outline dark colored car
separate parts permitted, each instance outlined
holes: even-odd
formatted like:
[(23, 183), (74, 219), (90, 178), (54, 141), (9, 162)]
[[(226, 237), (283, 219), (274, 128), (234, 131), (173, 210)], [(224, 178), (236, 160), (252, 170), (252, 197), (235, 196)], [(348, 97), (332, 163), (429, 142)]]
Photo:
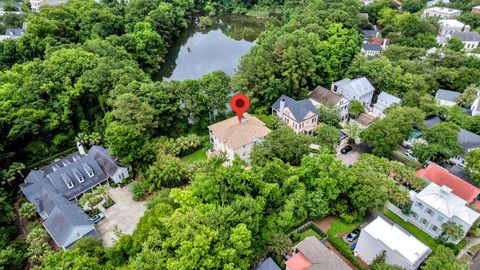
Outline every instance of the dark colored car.
[(343, 147), (340, 152), (343, 154), (347, 154), (349, 152), (353, 149), (353, 147), (349, 145), (348, 145), (344, 147)]
[(360, 229), (356, 228), (358, 229), (355, 229), (351, 232), (348, 234), (347, 233), (346, 239), (350, 242), (351, 242), (358, 238), (358, 237), (360, 233)]

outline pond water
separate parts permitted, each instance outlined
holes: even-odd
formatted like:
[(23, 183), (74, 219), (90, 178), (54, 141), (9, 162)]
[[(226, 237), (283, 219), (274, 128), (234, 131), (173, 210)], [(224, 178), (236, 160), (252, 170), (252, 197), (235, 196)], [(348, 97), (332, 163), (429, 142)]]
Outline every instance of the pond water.
[(259, 34), (264, 30), (265, 24), (265, 20), (255, 18), (242, 15), (230, 14), (222, 14), (212, 19), (213, 25), (204, 29), (198, 26), (198, 17), (195, 18), (190, 26), (185, 30), (171, 47), (166, 57), (165, 63), (155, 79), (176, 80), (195, 79), (199, 78), (205, 74), (217, 70), (222, 70), (228, 74), (233, 76), (241, 57), (248, 52), (249, 48), (254, 45)]

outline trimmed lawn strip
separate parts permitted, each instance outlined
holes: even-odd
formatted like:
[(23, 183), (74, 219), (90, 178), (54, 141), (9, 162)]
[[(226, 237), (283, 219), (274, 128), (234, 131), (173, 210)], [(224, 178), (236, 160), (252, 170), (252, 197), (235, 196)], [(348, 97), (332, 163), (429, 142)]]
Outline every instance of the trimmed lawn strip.
[(202, 148), (198, 150), (189, 155), (182, 157), (182, 161), (183, 160), (188, 163), (192, 163), (196, 161), (202, 161), (207, 160), (206, 149), (204, 148)]
[(303, 232), (299, 233), (298, 232), (298, 236), (300, 240), (301, 241), (305, 239), (305, 238), (311, 236), (315, 236), (318, 240), (322, 240), (322, 237), (314, 231), (311, 229), (309, 229)]
[(437, 240), (433, 238), (429, 235), (418, 228), (413, 224), (405, 221), (394, 213), (389, 210), (385, 212), (385, 215), (394, 222), (400, 226), (414, 236), (419, 240), (428, 246), (434, 251), (437, 246), (439, 244)]
[(329, 235), (331, 235), (337, 237), (338, 235), (343, 233), (344, 234), (348, 233), (352, 231), (361, 224), (360, 222), (351, 224), (347, 224), (342, 222), (341, 220), (337, 219), (331, 223), (330, 228), (327, 233)]

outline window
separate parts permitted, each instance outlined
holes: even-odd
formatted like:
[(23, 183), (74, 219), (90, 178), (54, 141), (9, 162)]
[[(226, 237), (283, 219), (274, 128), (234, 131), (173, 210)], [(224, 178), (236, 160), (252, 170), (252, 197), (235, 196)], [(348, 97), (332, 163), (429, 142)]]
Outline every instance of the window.
[(426, 211), (426, 213), (430, 215), (431, 216), (433, 216), (433, 211), (429, 208), (427, 208)]
[(437, 226), (433, 225), (432, 230), (432, 231), (437, 232), (438, 228)]
[(416, 204), (418, 208), (423, 209), (423, 204), (419, 202), (416, 203), (418, 204)]
[(428, 226), (429, 222), (425, 219), (423, 217), (420, 221), (422, 225), (423, 224), (424, 226)]
[(437, 219), (438, 221), (442, 222), (444, 219), (444, 217), (440, 215), (439, 215)]
[(418, 218), (418, 214), (417, 213), (412, 211), (411, 214), (411, 215), (416, 221)]

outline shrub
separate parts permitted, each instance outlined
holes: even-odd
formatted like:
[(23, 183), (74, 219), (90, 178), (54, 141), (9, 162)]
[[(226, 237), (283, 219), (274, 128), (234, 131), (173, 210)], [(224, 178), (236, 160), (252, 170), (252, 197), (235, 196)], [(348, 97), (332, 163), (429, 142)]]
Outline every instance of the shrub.
[(36, 211), (35, 207), (32, 203), (28, 202), (24, 202), (19, 209), (19, 215), (30, 220), (34, 218), (36, 215)]
[(328, 240), (333, 247), (334, 247), (347, 259), (356, 267), (361, 270), (366, 270), (364, 266), (358, 261), (357, 260), (353, 254), (350, 248), (341, 238), (333, 237), (329, 236)]
[(109, 197), (107, 197), (106, 201), (103, 205), (104, 208), (106, 209), (110, 207), (116, 203)]
[(132, 185), (130, 190), (132, 194), (134, 200), (136, 201), (141, 200), (144, 196), (144, 189), (143, 185), (139, 182), (138, 181), (134, 181)]

